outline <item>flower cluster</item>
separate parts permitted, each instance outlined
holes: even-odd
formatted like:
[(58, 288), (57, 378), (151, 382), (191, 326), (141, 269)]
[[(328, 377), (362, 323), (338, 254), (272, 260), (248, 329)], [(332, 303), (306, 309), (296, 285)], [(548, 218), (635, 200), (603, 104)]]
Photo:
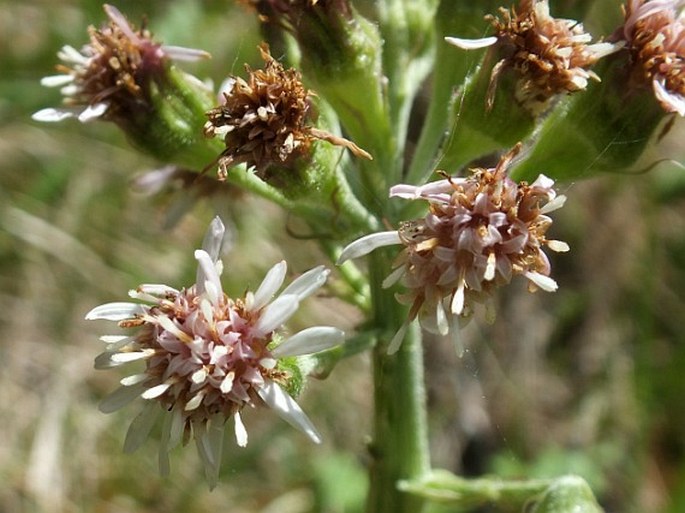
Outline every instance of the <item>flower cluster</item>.
[(641, 80), (651, 85), (660, 104), (667, 112), (675, 112), (685, 117), (685, 24), (682, 13), (683, 2), (678, 0), (630, 0), (624, 10), (626, 19), (622, 36), (626, 41), (634, 62), (637, 65)]
[(521, 0), (518, 10), (500, 8), (501, 17), (487, 16), (495, 31), (495, 35), (475, 40), (452, 37), (445, 38), (447, 42), (463, 49), (474, 49), (487, 47), (497, 44), (505, 53), (505, 57), (496, 64), (492, 71), (488, 96), (488, 106), (492, 105), (499, 75), (506, 68), (512, 68), (518, 75), (516, 90), (516, 99), (535, 115), (546, 110), (551, 99), (558, 95), (582, 90), (586, 88), (589, 79), (599, 80), (598, 76), (588, 68), (595, 64), (598, 59), (617, 50), (621, 45), (606, 43), (589, 44), (593, 37), (584, 31), (582, 24), (574, 20), (552, 18), (547, 0)]
[(210, 483), (216, 483), (219, 469), (224, 425), (227, 419), (233, 418), (237, 443), (241, 446), (247, 445), (247, 434), (239, 413), (244, 407), (266, 404), (318, 444), (320, 438), (315, 428), (288, 392), (296, 393), (302, 380), (301, 371), (292, 357), (315, 353), (340, 344), (344, 336), (343, 331), (330, 327), (312, 327), (284, 339), (279, 333), (284, 322), (294, 314), (302, 300), (314, 293), (326, 280), (328, 271), (322, 267), (315, 268), (296, 279), (272, 301), (285, 278), (286, 264), (281, 261), (271, 269), (256, 292), (248, 292), (243, 299), (232, 299), (223, 292), (219, 276), (223, 265), (218, 258), (224, 231), (223, 223), (217, 217), (211, 225), (202, 249), (195, 252), (198, 267), (196, 284), (180, 291), (165, 285), (142, 285), (129, 295), (148, 304), (129, 302), (110, 303), (94, 308), (85, 318), (117, 321), (122, 328), (139, 328), (135, 335), (102, 337), (108, 345), (106, 351), (96, 358), (96, 368), (108, 368), (136, 361), (145, 361), (144, 370), (122, 379), (122, 386), (104, 400), (100, 407), (103, 412), (113, 412), (138, 396), (150, 402), (130, 426), (125, 445), (127, 451), (135, 450), (146, 438), (156, 418), (166, 411), (160, 454), (160, 466), (163, 473), (168, 471), (168, 451), (176, 445), (184, 435), (194, 437)]
[(229, 167), (245, 162), (249, 168), (254, 168), (258, 177), (269, 180), (269, 171), (272, 166), (288, 167), (299, 157), (307, 155), (314, 140), (319, 139), (348, 148), (355, 154), (367, 158), (371, 158), (369, 154), (349, 141), (311, 126), (312, 107), (310, 98), (311, 93), (303, 86), (300, 73), (292, 68), (287, 70), (271, 56), (267, 45), (263, 44), (259, 47), (265, 65), (264, 69), (254, 71), (247, 65), (248, 80), (232, 76), (227, 82), (223, 93), (224, 103), (207, 113), (208, 120), (205, 126), (205, 134), (209, 137), (222, 137), (227, 146), (218, 161), (220, 178), (225, 178)]
[(61, 91), (64, 97), (65, 109), (46, 108), (35, 113), (32, 118), (39, 121), (59, 121), (76, 116), (82, 123), (99, 118), (114, 120), (127, 118), (137, 109), (145, 109), (148, 105), (145, 86), (153, 76), (161, 74), (168, 59), (185, 60), (196, 60), (210, 56), (204, 51), (172, 46), (164, 46), (154, 41), (150, 32), (143, 26), (137, 31), (132, 28), (120, 11), (113, 6), (105, 4), (104, 9), (110, 21), (102, 28), (89, 27), (90, 42), (79, 51), (70, 46), (64, 46), (58, 54), (62, 62), (57, 68), (60, 74), (46, 77), (40, 82), (47, 87), (62, 87)]
[(347, 245), (340, 258), (340, 262), (363, 255), (380, 246), (401, 244), (405, 247), (395, 262), (395, 268), (383, 285), (389, 287), (402, 278), (408, 292), (398, 296), (399, 300), (410, 305), (408, 320), (390, 345), (389, 352), (396, 350), (401, 341), (408, 323), (418, 316), (425, 330), (443, 335), (451, 331), (456, 337), (458, 319), (471, 314), (474, 303), (486, 303), (495, 287), (509, 283), (513, 275), (524, 275), (529, 281), (529, 290), (556, 291), (557, 284), (550, 276), (550, 263), (543, 250), (544, 245), (554, 251), (568, 251), (567, 243), (547, 239), (545, 235), (552, 222), (546, 214), (562, 206), (566, 198), (555, 194), (552, 180), (542, 175), (530, 185), (524, 182), (517, 184), (505, 175), (507, 168), (520, 149), (520, 145), (502, 157), (497, 166), (489, 169), (477, 168), (466, 178), (447, 178), (423, 186), (397, 185), (391, 189), (390, 195), (406, 199), (421, 199), (429, 202), (429, 212), (424, 218), (403, 223), (398, 230), (369, 235)]

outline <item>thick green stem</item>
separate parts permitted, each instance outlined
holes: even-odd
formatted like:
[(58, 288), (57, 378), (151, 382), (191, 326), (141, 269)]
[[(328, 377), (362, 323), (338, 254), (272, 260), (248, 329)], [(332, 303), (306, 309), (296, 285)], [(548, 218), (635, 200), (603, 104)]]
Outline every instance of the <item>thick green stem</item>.
[(374, 419), (374, 439), (370, 447), (372, 459), (370, 471), (370, 491), (367, 504), (367, 513), (417, 513), (423, 511), (424, 499), (409, 495), (399, 490), (398, 481), (419, 478), (427, 473), (430, 465), (429, 461), (422, 351), (420, 332), (416, 326), (411, 326), (399, 351), (391, 356), (387, 354), (388, 342), (406, 317), (406, 310), (398, 304), (390, 292), (382, 288), (381, 284), (391, 261), (382, 251), (371, 256), (370, 269), (375, 322), (376, 326), (383, 327), (383, 333), (373, 352), (373, 369), (375, 410)]

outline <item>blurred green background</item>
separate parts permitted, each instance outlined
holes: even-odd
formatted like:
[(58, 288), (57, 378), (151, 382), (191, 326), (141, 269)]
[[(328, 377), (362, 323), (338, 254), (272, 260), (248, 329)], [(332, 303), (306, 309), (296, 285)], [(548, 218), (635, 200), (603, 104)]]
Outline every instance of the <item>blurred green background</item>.
[[(57, 51), (64, 43), (79, 47), (87, 41), (86, 26), (104, 21), (101, 4), (93, 1), (0, 1), (0, 267), (0, 512), (199, 512), (210, 511), (285, 513), (307, 512), (350, 513), (363, 511), (367, 443), (370, 435), (371, 385), (367, 358), (361, 354), (339, 364), (327, 381), (313, 381), (300, 402), (324, 436), (324, 445), (315, 446), (268, 411), (250, 410), (244, 417), (251, 438), (248, 448), (240, 449), (228, 439), (219, 487), (209, 493), (193, 446), (173, 452), (171, 477), (158, 477), (155, 438), (134, 455), (122, 455), (121, 448), (134, 405), (109, 416), (97, 411), (97, 403), (124, 374), (94, 371), (91, 363), (101, 348), (97, 337), (108, 332), (109, 324), (82, 321), (86, 311), (102, 302), (126, 299), (126, 291), (144, 282), (160, 282), (179, 287), (194, 281), (193, 251), (215, 211), (232, 226), (233, 240), (225, 259), (224, 288), (235, 296), (258, 284), (266, 269), (284, 257), (295, 274), (323, 261), (312, 244), (287, 236), (296, 223), (278, 209), (218, 184), (189, 198), (181, 190), (154, 197), (132, 191), (131, 178), (161, 165), (135, 152), (112, 124), (65, 122), (53, 125), (32, 122), (31, 112), (60, 103), (59, 91), (41, 88), (39, 78), (53, 73)], [(469, 475), (496, 473), (509, 477), (549, 476), (577, 472), (590, 482), (607, 512), (685, 512), (685, 225), (685, 170), (665, 161), (646, 173), (601, 176), (590, 181), (560, 185), (570, 201), (556, 216), (552, 236), (569, 242), (573, 251), (554, 257), (553, 273), (561, 288), (556, 294), (528, 294), (522, 282), (500, 293), (497, 320), (491, 327), (478, 318), (465, 329), (467, 351), (461, 359), (446, 340), (426, 340), (426, 372), (434, 466)], [(136, 24), (147, 14), (151, 31), (164, 43), (207, 49), (214, 59), (183, 68), (218, 83), (229, 74), (242, 74), (244, 61), (257, 64), (258, 24), (252, 15), (228, 1), (157, 0), (115, 3)], [(326, 322), (351, 330), (361, 318), (355, 310), (326, 297), (308, 301), (292, 329)], [(681, 121), (640, 164), (644, 167), (666, 157), (683, 159)], [(189, 211), (170, 227), (169, 212)]]

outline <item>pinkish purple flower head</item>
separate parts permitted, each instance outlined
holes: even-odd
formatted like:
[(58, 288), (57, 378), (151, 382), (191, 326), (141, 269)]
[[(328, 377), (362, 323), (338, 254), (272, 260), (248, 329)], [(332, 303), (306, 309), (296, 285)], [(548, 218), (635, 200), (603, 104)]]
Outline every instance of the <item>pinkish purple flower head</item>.
[(183, 439), (194, 437), (211, 486), (216, 485), (221, 458), (224, 426), (229, 418), (233, 419), (236, 440), (239, 446), (247, 445), (247, 433), (240, 415), (242, 408), (266, 405), (318, 444), (321, 438), (309, 419), (291, 396), (301, 387), (302, 375), (296, 357), (323, 351), (343, 343), (344, 332), (332, 327), (311, 327), (286, 338), (282, 333), (283, 325), (297, 310), (301, 301), (315, 292), (326, 281), (329, 271), (320, 266), (303, 274), (276, 296), (284, 281), (287, 267), (284, 260), (272, 267), (256, 291), (247, 293), (242, 299), (232, 299), (223, 292), (220, 277), (222, 266), (219, 256), (225, 226), (215, 217), (204, 240), (203, 249), (194, 251), (198, 266), (195, 285), (180, 290), (164, 285), (145, 284), (130, 292), (130, 296), (141, 302), (121, 302), (104, 304), (93, 309), (85, 317), (90, 320), (103, 319), (117, 322), (121, 328), (137, 328), (136, 334), (101, 337), (107, 343), (106, 350), (95, 359), (95, 368), (104, 369), (140, 361), (144, 366), (121, 380), (121, 386), (101, 402), (100, 409), (106, 413), (113, 412), (139, 396), (148, 403), (130, 425), (123, 450), (130, 452), (138, 448), (146, 439), (156, 419), (165, 416), (160, 453), (160, 471), (168, 474), (168, 452)]
[(630, 0), (624, 8), (625, 18), (622, 35), (626, 42), (634, 63), (636, 72), (640, 80), (650, 85), (658, 101), (664, 110), (677, 113), (681, 116), (685, 116), (685, 21), (683, 13), (684, 0)]
[(47, 87), (61, 87), (65, 107), (60, 109), (50, 108), (42, 109), (33, 115), (33, 120), (52, 122), (74, 117), (83, 122), (99, 119), (115, 119), (128, 109), (141, 108), (146, 103), (147, 85), (154, 76), (162, 74), (169, 60), (195, 61), (210, 56), (204, 51), (179, 47), (162, 45), (154, 41), (150, 32), (144, 26), (135, 31), (120, 11), (112, 5), (105, 4), (104, 9), (110, 22), (100, 29), (89, 27), (90, 42), (79, 51), (67, 44), (57, 53), (62, 63), (56, 67), (60, 74), (43, 78), (41, 84)]
[(506, 176), (506, 168), (519, 150), (519, 145), (502, 158), (494, 169), (474, 169), (468, 178), (447, 178), (421, 186), (397, 185), (391, 189), (390, 196), (427, 201), (430, 210), (423, 218), (402, 223), (398, 230), (369, 235), (351, 243), (343, 251), (340, 262), (366, 254), (378, 247), (395, 244), (404, 246), (383, 286), (388, 287), (401, 280), (407, 291), (397, 296), (398, 300), (410, 306), (407, 322), (390, 343), (389, 353), (398, 348), (409, 322), (418, 317), (423, 328), (432, 333), (457, 337), (458, 323), (471, 316), (475, 303), (488, 303), (495, 288), (509, 283), (513, 276), (519, 274), (528, 279), (530, 292), (536, 290), (555, 291), (558, 285), (550, 276), (550, 263), (543, 250), (545, 246), (554, 251), (568, 251), (566, 243), (547, 239), (545, 233), (553, 222), (547, 214), (563, 205), (565, 196), (557, 196), (551, 179), (541, 175), (531, 184), (514, 182)]

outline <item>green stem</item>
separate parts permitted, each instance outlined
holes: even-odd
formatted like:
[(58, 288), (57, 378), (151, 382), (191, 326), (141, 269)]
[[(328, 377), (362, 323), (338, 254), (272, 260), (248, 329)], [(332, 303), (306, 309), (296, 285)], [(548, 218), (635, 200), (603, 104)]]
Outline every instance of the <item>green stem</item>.
[(397, 487), (400, 480), (419, 479), (427, 473), (430, 465), (429, 461), (422, 351), (420, 332), (415, 325), (410, 326), (400, 350), (392, 355), (387, 355), (387, 346), (395, 331), (405, 320), (407, 311), (396, 302), (391, 292), (382, 288), (381, 284), (391, 261), (385, 253), (378, 251), (370, 257), (370, 274), (374, 307), (375, 326), (382, 327), (382, 334), (373, 352), (374, 394), (375, 405), (374, 424), (374, 439), (370, 447), (372, 458), (370, 469), (370, 489), (367, 505), (367, 512), (418, 513), (423, 510), (424, 498), (405, 494)]

